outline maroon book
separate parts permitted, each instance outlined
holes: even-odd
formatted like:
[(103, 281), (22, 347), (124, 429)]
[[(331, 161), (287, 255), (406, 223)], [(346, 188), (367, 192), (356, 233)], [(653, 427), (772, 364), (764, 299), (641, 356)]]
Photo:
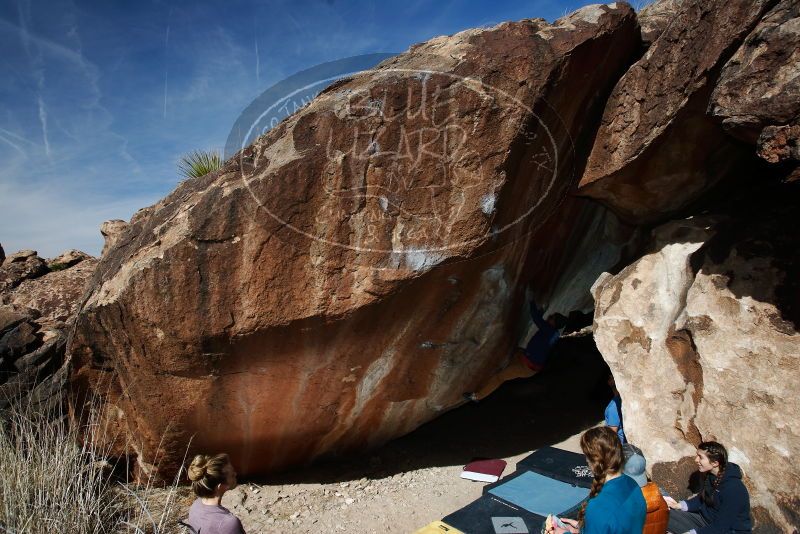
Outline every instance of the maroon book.
[(465, 466), (460, 478), (483, 482), (496, 482), (502, 474), (507, 464), (504, 460), (498, 459), (484, 459), (472, 461)]

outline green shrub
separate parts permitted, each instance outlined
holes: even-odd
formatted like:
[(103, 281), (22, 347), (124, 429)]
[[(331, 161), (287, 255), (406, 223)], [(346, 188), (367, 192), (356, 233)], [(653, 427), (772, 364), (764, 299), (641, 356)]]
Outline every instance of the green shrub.
[(178, 163), (178, 170), (182, 177), (187, 179), (190, 178), (203, 176), (209, 173), (220, 169), (222, 165), (222, 160), (220, 154), (216, 151), (212, 150), (208, 151), (199, 150), (195, 150), (181, 157)]

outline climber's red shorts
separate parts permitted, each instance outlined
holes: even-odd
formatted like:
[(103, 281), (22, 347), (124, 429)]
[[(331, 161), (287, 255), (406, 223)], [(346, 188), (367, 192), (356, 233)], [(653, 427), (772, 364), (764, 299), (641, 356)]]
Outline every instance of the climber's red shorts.
[(518, 350), (518, 356), (522, 364), (529, 369), (535, 372), (540, 372), (544, 367), (543, 365), (535, 363), (528, 358), (524, 350)]

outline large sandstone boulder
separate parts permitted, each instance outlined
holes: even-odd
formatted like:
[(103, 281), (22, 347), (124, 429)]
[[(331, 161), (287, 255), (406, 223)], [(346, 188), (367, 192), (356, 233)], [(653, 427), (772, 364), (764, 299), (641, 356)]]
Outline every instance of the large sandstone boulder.
[[(641, 59), (635, 63), (617, 84), (607, 104), (591, 155), (580, 183), (581, 193), (602, 201), (628, 221), (640, 223), (653, 222), (687, 206), (717, 182), (735, 173), (750, 154), (724, 133), (718, 122), (706, 114), (709, 98), (720, 69), (774, 1), (750, 0), (738, 3), (727, 0), (682, 1), (675, 14)], [(671, 10), (678, 3), (670, 3)]]
[(308, 105), (259, 139), (216, 173), (186, 181), (164, 200), (135, 216), (121, 240), (103, 255), (70, 344), (76, 392), (106, 392), (106, 417), (120, 428), (119, 452), (135, 453), (141, 469), (170, 473), (183, 458), (186, 450), (228, 450), (241, 473), (261, 473), (351, 448), (374, 445), (407, 432), (459, 403), (463, 391), (473, 389), (509, 356), (517, 310), (530, 275), (523, 267), (537, 269), (531, 232), (559, 210), (599, 119), (603, 100), (640, 46), (634, 12), (624, 3), (587, 7), (553, 24), (533, 19), (434, 39), (382, 64), (373, 72), (335, 83)]
[(787, 533), (800, 525), (800, 467), (795, 457), (800, 447), (800, 354), (800, 280), (797, 269), (800, 264), (800, 240), (794, 229), (796, 217), (792, 203), (770, 200), (747, 212), (748, 204), (742, 204), (731, 215), (698, 217), (670, 222), (655, 230), (652, 251), (614, 276), (602, 276), (593, 289), (596, 300), (594, 332), (598, 347), (611, 367), (623, 399), (623, 413), (627, 437), (642, 447), (650, 463), (677, 465), (691, 457), (699, 440), (717, 439), (729, 448), (731, 459), (743, 468), (751, 495), (754, 517), (765, 529), (770, 523)]

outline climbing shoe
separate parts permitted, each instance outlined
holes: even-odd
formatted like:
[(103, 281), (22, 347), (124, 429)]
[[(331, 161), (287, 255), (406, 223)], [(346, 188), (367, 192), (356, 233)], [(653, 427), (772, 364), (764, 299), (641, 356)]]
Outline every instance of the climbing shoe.
[(463, 394), (463, 397), (466, 401), (477, 404), (479, 401), (475, 393), (473, 392), (467, 392)]

